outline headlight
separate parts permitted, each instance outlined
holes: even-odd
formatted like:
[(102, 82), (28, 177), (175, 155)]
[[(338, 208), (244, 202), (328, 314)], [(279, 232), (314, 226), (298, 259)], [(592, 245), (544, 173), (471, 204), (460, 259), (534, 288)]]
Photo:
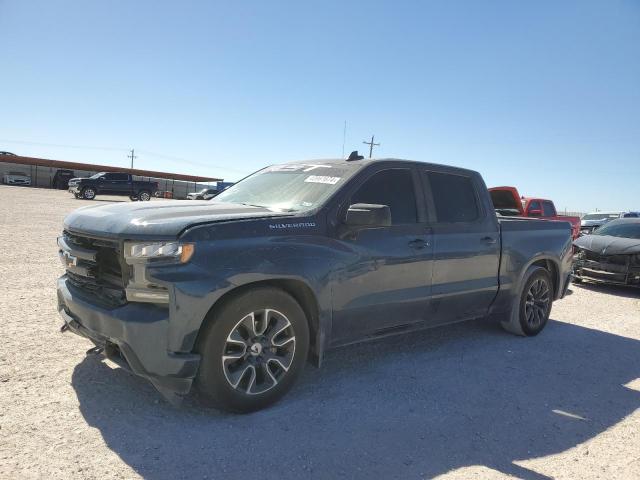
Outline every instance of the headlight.
[(194, 244), (174, 242), (161, 242), (147, 243), (125, 242), (125, 257), (128, 263), (134, 263), (138, 261), (143, 261), (151, 259), (156, 259), (175, 260), (181, 263), (187, 263), (191, 258), (195, 249)]

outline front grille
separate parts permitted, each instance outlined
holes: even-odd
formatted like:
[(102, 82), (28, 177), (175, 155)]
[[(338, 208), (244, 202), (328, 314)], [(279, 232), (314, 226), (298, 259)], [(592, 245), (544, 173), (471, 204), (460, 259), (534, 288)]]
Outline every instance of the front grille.
[(92, 300), (110, 307), (126, 304), (125, 285), (122, 268), (120, 248), (118, 242), (85, 236), (65, 231), (62, 238), (67, 248), (61, 248), (61, 255), (68, 255), (65, 260), (68, 280), (71, 285), (90, 296)]
[(589, 261), (605, 264), (610, 264), (615, 265), (626, 266), (630, 259), (630, 255), (602, 255), (591, 251), (585, 250), (585, 259)]

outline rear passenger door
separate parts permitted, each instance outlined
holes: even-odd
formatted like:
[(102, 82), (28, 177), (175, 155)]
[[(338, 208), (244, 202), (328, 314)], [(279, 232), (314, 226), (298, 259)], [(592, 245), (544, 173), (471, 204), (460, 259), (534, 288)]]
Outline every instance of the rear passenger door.
[(432, 314), (429, 319), (430, 325), (435, 325), (475, 318), (485, 315), (498, 290), (498, 278), (500, 247), (499, 227), (495, 214), (488, 204), (488, 195), (481, 196), (480, 192), (486, 191), (486, 187), (479, 176), (424, 170), (422, 174), (427, 198), (427, 206), (431, 209), (431, 216), (435, 219), (433, 226), (434, 255), (432, 285)]

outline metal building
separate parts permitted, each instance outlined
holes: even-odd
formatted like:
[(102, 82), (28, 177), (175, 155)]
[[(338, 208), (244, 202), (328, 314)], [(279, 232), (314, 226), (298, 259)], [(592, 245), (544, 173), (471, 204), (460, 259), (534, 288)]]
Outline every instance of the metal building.
[(157, 181), (160, 191), (172, 192), (173, 198), (186, 198), (187, 193), (194, 192), (212, 186), (224, 180), (221, 178), (209, 177), (136, 169), (54, 160), (32, 157), (27, 157), (0, 153), (0, 179), (5, 175), (16, 171), (31, 177), (31, 187), (54, 188), (54, 178), (58, 170), (72, 170), (75, 177), (88, 177), (99, 172), (119, 172), (128, 173), (139, 179)]

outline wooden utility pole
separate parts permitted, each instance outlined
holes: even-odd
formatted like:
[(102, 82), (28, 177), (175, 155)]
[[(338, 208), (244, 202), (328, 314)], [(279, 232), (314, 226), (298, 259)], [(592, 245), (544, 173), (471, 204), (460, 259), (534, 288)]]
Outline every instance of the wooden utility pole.
[(373, 134), (370, 142), (364, 141), (362, 142), (365, 144), (366, 144), (370, 146), (370, 149), (369, 158), (372, 158), (372, 151), (374, 146), (380, 146), (380, 143), (374, 143), (374, 136)]
[(138, 157), (134, 155), (134, 149), (131, 149), (130, 153), (127, 157), (131, 159), (131, 169), (133, 169), (134, 165), (134, 159)]

